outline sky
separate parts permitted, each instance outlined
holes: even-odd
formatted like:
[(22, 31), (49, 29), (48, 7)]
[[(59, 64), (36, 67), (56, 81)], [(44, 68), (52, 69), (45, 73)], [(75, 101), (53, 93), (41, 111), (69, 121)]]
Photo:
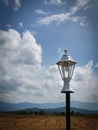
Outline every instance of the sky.
[(62, 94), (61, 91), (63, 86), (63, 82), (61, 78), (56, 64), (60, 59), (64, 53), (64, 50), (67, 49), (69, 54), (77, 63), (74, 72), (73, 77), (70, 84), (74, 92), (71, 96), (71, 101), (92, 102), (98, 103), (98, 0), (28, 0), (1, 0), (0, 3), (0, 101), (10, 102), (14, 103), (25, 102), (40, 103), (61, 102), (65, 100), (65, 94)]

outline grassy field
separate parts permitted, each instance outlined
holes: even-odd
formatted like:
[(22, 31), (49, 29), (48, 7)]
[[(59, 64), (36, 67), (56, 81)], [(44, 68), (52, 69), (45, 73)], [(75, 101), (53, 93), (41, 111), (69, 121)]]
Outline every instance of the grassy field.
[[(57, 116), (47, 115), (35, 116), (31, 114), (32, 115), (22, 115), (22, 114), (20, 115), (12, 113), (11, 114), (9, 113), (3, 114), (5, 113), (1, 113), (0, 116), (0, 130), (65, 130), (66, 127), (65, 122), (65, 116)], [(79, 116), (78, 114), (78, 116), (72, 115), (71, 118), (71, 130), (98, 130), (98, 115), (94, 116), (95, 115), (88, 116), (84, 115), (83, 117), (83, 115)]]

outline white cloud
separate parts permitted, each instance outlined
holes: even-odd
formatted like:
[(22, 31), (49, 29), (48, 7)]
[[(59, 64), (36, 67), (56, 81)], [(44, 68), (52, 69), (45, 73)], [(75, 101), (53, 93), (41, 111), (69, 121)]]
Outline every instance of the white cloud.
[(45, 0), (44, 3), (44, 4), (48, 4), (61, 5), (66, 3), (61, 0), (49, 0), (51, 1)]
[(98, 63), (97, 62), (95, 66), (98, 67)]
[(72, 7), (71, 8), (70, 12), (71, 10), (71, 14), (75, 14), (78, 10), (83, 8), (83, 9), (89, 6), (88, 5), (88, 4), (90, 0), (77, 0), (76, 3), (76, 5)]
[[(16, 11), (21, 7), (21, 3), (20, 0), (14, 0), (14, 11)], [(6, 6), (9, 6), (10, 4), (10, 0), (2, 0)]]
[(9, 31), (3, 31), (3, 29), (0, 33), (0, 78), (0, 100), (14, 102), (20, 102), (24, 101), (35, 102), (48, 102), (53, 100), (55, 102), (56, 99), (52, 100), (52, 96), (54, 93), (56, 89), (57, 92), (58, 88), (55, 87), (60, 84), (58, 79), (57, 72), (58, 74), (57, 67), (55, 66), (45, 67), (41, 65), (42, 63), (42, 51), (41, 47), (36, 41), (35, 37), (28, 31), (24, 32), (22, 36), (15, 30), (11, 29), (7, 30)]
[[(5, 31), (1, 30), (0, 35), (0, 87), (0, 100), (14, 102), (22, 102), (26, 101), (31, 102), (59, 102), (64, 100), (64, 94), (61, 94), (60, 92), (63, 86), (63, 82), (60, 77), (60, 75), (58, 69), (56, 65), (46, 67), (42, 65), (42, 49), (40, 45), (36, 42), (36, 38), (28, 31), (24, 32), (21, 36), (20, 33), (15, 30), (11, 29), (7, 30), (9, 31)], [(82, 66), (76, 66), (72, 81), (71, 80), (71, 85), (73, 89), (75, 92), (72, 96), (72, 100), (81, 101), (94, 102), (98, 102), (98, 98), (97, 97), (98, 93), (98, 89), (97, 84), (98, 86), (98, 78), (94, 73), (94, 68), (97, 64), (94, 66), (93, 62), (91, 59), (86, 65)]]
[(92, 60), (88, 62), (89, 63), (84, 66), (78, 67), (80, 66), (76, 67), (76, 69), (75, 70), (73, 79), (71, 84), (75, 92), (76, 93), (72, 95), (72, 99), (74, 100), (78, 100), (86, 102), (98, 102), (98, 98), (94, 98), (95, 97), (91, 95), (95, 95), (97, 97), (98, 95), (98, 85), (97, 87), (98, 81), (97, 82), (98, 75), (97, 77), (94, 73), (94, 65)]
[[(1, 31), (0, 34), (0, 74), (2, 78), (0, 80), (1, 87), (0, 91), (2, 97), (3, 94), (3, 97), (1, 98), (6, 98), (6, 101), (9, 96), (9, 99), (10, 97), (15, 96), (19, 98), (22, 96), (18, 94), (21, 93), (17, 90), (21, 90), (18, 88), (24, 89), (24, 90), (31, 87), (32, 85), (32, 90), (34, 88), (33, 86), (36, 84), (34, 80), (35, 79), (36, 79), (36, 74), (37, 76), (39, 71), (40, 71), (42, 59), (41, 58), (41, 46), (36, 43), (36, 39), (35, 38), (29, 31), (25, 32), (24, 31), (22, 38), (21, 36), (18, 32), (12, 29), (7, 30), (9, 31)], [(12, 90), (14, 87), (16, 91), (16, 96)], [(6, 83), (6, 78), (7, 76), (9, 80)], [(4, 95), (7, 96), (8, 96), (8, 97), (4, 97)], [(15, 82), (15, 84), (13, 84), (14, 80)], [(9, 100), (14, 100), (13, 98)], [(24, 100), (26, 99), (22, 99), (20, 100)], [(12, 82), (12, 85), (10, 85), (11, 83)], [(34, 76), (35, 78), (33, 78)], [(5, 85), (5, 89), (4, 88)], [(5, 92), (3, 91), (5, 90)], [(29, 90), (30, 92), (30, 89)]]
[(15, 5), (14, 10), (16, 11), (21, 7), (21, 3), (20, 0), (15, 0)]
[(78, 16), (73, 17), (75, 16), (71, 17), (70, 19), (72, 22), (76, 22), (80, 21), (81, 18)]
[(50, 0), (50, 3), (53, 4), (63, 4), (62, 0)]
[(86, 80), (84, 79), (88, 80), (86, 79), (90, 78), (91, 75), (93, 70), (92, 71), (93, 67), (93, 61), (92, 60), (90, 61), (89, 62), (87, 65), (81, 67), (77, 67), (75, 71), (76, 75), (76, 77), (75, 77), (77, 81)]
[(69, 15), (71, 14), (68, 13), (64, 14), (64, 13), (60, 14), (56, 14), (49, 16), (48, 16), (44, 18), (39, 18), (38, 23), (41, 24), (49, 25), (50, 24), (53, 22), (57, 22), (55, 23), (59, 24), (69, 19)]
[(23, 27), (23, 23), (21, 22), (19, 22), (19, 26), (22, 28)]
[(91, 0), (77, 0), (78, 5), (77, 3), (78, 7), (82, 7), (82, 8), (86, 6)]
[(83, 18), (80, 22), (80, 25), (83, 26), (88, 26), (88, 22), (87, 24)]
[(88, 26), (88, 24), (85, 19), (85, 17), (75, 16), (76, 17), (72, 16), (74, 17), (70, 17), (70, 21), (75, 22), (80, 22), (78, 23), (82, 26)]
[(43, 15), (49, 14), (48, 13), (40, 9), (37, 9), (36, 11), (35, 9), (35, 13)]
[[(69, 21), (67, 20), (74, 22), (79, 22), (81, 26), (84, 26), (88, 24), (86, 22), (85, 24), (84, 17), (78, 16), (74, 16), (76, 12), (80, 10), (80, 9), (84, 9), (84, 8), (88, 7), (88, 4), (90, 0), (86, 0), (80, 1), (82, 0), (77, 0), (74, 7), (73, 5), (69, 10), (69, 12), (57, 14), (54, 14), (43, 18), (39, 18), (37, 22), (42, 25), (48, 25), (54, 22), (58, 23), (57, 24), (57, 25), (64, 22)], [(61, 1), (56, 0), (58, 1), (53, 0), (49, 2), (56, 3), (60, 3)]]

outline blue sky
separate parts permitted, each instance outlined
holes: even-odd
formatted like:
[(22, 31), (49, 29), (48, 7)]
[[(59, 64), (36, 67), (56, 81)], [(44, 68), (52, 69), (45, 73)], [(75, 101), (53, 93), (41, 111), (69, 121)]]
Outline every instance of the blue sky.
[(98, 57), (97, 59), (98, 51), (98, 0), (75, 0), (71, 1), (65, 0), (19, 0), (1, 0), (0, 3), (0, 78), (0, 100), (4, 101), (13, 102), (21, 102), (25, 101), (32, 102), (59, 102), (64, 100), (64, 96), (60, 92), (62, 88), (63, 82), (60, 78), (56, 64), (63, 54), (64, 49), (67, 49), (69, 53), (77, 63), (71, 84), (76, 94), (72, 94), (72, 100), (88, 102), (98, 102), (98, 83), (97, 79), (98, 75)]

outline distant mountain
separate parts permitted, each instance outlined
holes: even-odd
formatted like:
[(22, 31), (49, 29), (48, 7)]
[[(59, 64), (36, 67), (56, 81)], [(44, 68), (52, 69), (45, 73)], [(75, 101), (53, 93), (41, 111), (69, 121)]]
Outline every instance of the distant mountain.
[[(51, 109), (47, 108), (49, 109), (41, 108), (30, 108), (22, 110), (16, 111), (18, 113), (26, 113), (24, 114), (29, 113), (38, 113), (42, 114), (40, 113), (44, 114), (42, 113), (47, 114), (64, 114), (65, 112), (65, 107), (62, 107), (58, 108), (49, 108)], [(75, 114), (73, 113), (77, 114), (75, 113), (80, 114), (98, 114), (98, 111), (94, 111), (82, 109), (75, 108), (71, 108), (70, 112), (71, 110), (71, 113)]]
[(21, 103), (12, 103), (4, 102), (0, 101), (0, 112), (10, 111), (14, 111), (23, 109), (32, 108), (56, 108), (65, 106), (64, 102), (58, 103), (46, 103), (42, 104), (32, 103), (25, 102)]
[(98, 110), (98, 103), (92, 103), (84, 102), (72, 101), (71, 103), (71, 107), (79, 108), (80, 109), (93, 110)]
[[(25, 102), (21, 103), (12, 103), (4, 102), (0, 101), (0, 112), (13, 111), (25, 109), (32, 108), (39, 108), (46, 109), (50, 108), (48, 109), (53, 108), (51, 109), (56, 108), (60, 108), (65, 106), (65, 102), (55, 103), (46, 103), (42, 104), (32, 103)], [(71, 102), (71, 107), (74, 108), (82, 109), (91, 110), (98, 110), (98, 103), (90, 103), (78, 102), (75, 101)]]

